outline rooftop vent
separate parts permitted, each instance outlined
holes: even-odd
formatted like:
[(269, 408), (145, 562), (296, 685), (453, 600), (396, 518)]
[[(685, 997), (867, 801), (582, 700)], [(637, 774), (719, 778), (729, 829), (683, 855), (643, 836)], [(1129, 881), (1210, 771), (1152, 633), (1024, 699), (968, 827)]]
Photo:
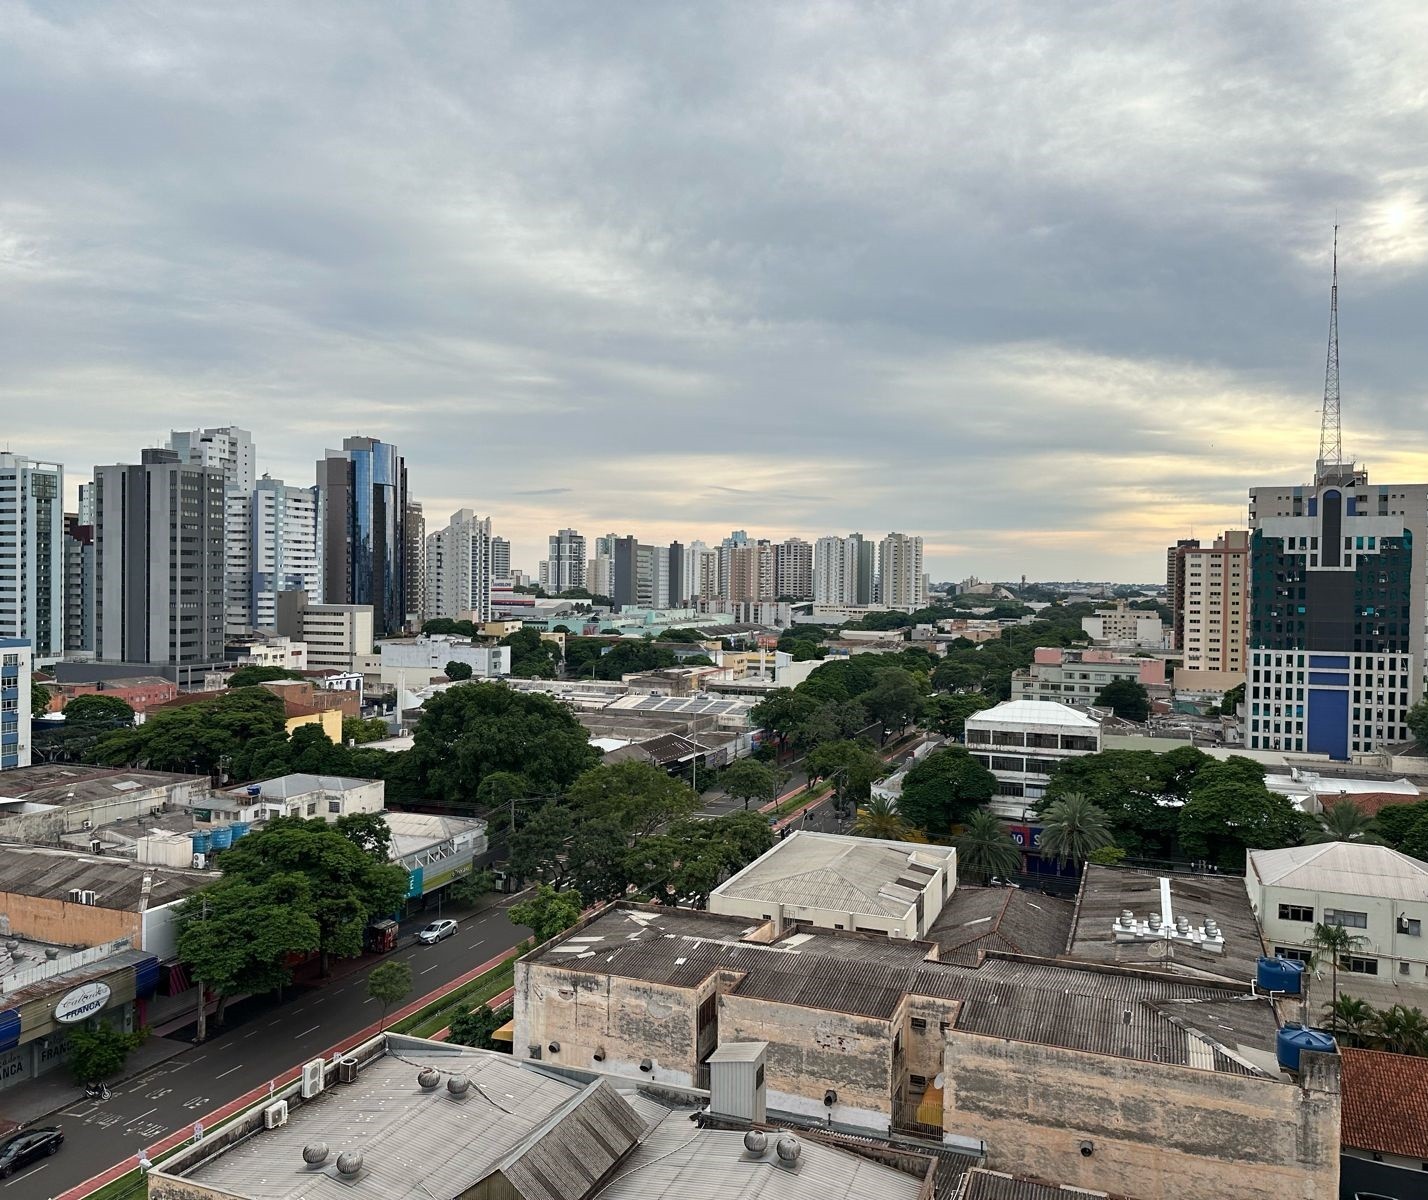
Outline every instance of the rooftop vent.
[(801, 1143), (794, 1136), (786, 1134), (779, 1137), (775, 1145), (776, 1154), (781, 1163), (791, 1166), (797, 1162), (801, 1154)]
[(454, 1096), (462, 1096), (467, 1092), (470, 1086), (470, 1079), (464, 1074), (457, 1074), (450, 1077), (447, 1082), (447, 1091)]
[(744, 1134), (743, 1142), (746, 1150), (752, 1154), (761, 1155), (767, 1150), (767, 1135), (763, 1130), (751, 1129)]
[(339, 1174), (348, 1178), (354, 1177), (361, 1172), (363, 1164), (363, 1158), (360, 1151), (344, 1151), (337, 1156), (336, 1165)]
[(441, 1079), (441, 1073), (438, 1069), (429, 1066), (421, 1069), (417, 1077), (418, 1086), (424, 1091), (432, 1091), (439, 1087)]
[(329, 1155), (329, 1148), (325, 1142), (314, 1142), (305, 1146), (302, 1153), (304, 1162), (311, 1166), (319, 1165), (325, 1162)]

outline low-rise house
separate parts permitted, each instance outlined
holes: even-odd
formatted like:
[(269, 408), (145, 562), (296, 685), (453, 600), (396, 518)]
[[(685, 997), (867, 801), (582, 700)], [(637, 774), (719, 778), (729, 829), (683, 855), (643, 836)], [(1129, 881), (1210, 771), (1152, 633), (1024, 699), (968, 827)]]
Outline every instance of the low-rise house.
[(511, 671), (511, 647), (495, 645), (473, 645), (471, 639), (432, 634), (410, 639), (386, 639), (379, 645), (380, 660), (379, 681), (384, 686), (397, 686), (414, 691), (446, 678), (447, 663), (456, 662), (471, 667), (471, 680), (487, 680), (508, 676)]

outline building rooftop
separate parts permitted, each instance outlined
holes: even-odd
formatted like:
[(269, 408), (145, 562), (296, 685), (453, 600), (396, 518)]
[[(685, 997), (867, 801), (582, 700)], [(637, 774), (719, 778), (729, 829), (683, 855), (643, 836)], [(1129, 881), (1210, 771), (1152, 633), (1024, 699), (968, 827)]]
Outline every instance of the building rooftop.
[(207, 786), (207, 777), (154, 771), (83, 766), (76, 764), (51, 763), (11, 769), (0, 775), (0, 799), (24, 800), (33, 804), (64, 805), (113, 799), (126, 793), (183, 784)]
[(316, 792), (345, 792), (369, 786), (372, 780), (301, 773), (296, 773), (228, 790), (228, 794), (240, 799), (248, 799), (251, 787), (258, 787), (260, 796), (265, 799), (289, 799), (303, 796)]
[(909, 994), (961, 1001), (954, 1027), (1001, 1038), (1237, 1074), (1280, 1078), (1273, 1055), (1277, 1021), (1269, 1001), (1252, 997), (1248, 987), (1091, 965), (1081, 966), (989, 953), (976, 968), (937, 961), (935, 944), (802, 928), (765, 945), (743, 939), (768, 930), (768, 924), (691, 911), (622, 904), (599, 912), (529, 957), (532, 965), (693, 988), (722, 971), (742, 976), (730, 990), (741, 996), (886, 1020), (893, 1018)]
[(1078, 1200), (1092, 1200), (1097, 1197), (1106, 1198), (1106, 1193), (1040, 1183), (981, 1168), (975, 1168), (966, 1172), (950, 1200)]
[(1344, 1146), (1357, 1150), (1400, 1155), (1428, 1163), (1428, 1058), (1343, 1047), (1341, 1051), (1341, 1138)]
[[(1259, 925), (1241, 877), (1210, 874), (1184, 873), (1163, 874), (1155, 871), (1088, 864), (1083, 875), (1067, 955), (1078, 961), (1114, 964), (1190, 977), (1208, 975), (1240, 982), (1254, 978), (1257, 960), (1265, 952)], [(1128, 908), (1142, 922), (1150, 912), (1162, 912), (1160, 879), (1170, 879), (1173, 914), (1188, 916), (1194, 924), (1202, 925), (1207, 916), (1217, 921), (1224, 939), (1223, 952), (1216, 954), (1177, 944), (1173, 957), (1166, 957), (1164, 942), (1116, 942), (1111, 931), (1115, 920)]]
[(175, 901), (212, 882), (210, 873), (140, 864), (118, 858), (93, 856), (37, 846), (0, 845), (0, 891), (55, 900), (67, 900), (71, 890), (94, 891), (96, 907), (126, 911), (138, 911), (144, 899), (144, 879), (151, 881), (146, 903), (151, 908)]
[(1249, 868), (1260, 883), (1266, 886), (1400, 900), (1428, 901), (1428, 864), (1386, 847), (1360, 843), (1329, 842), (1321, 844), (1252, 852), (1248, 854)]
[(721, 899), (740, 900), (771, 905), (901, 918), (917, 908), (918, 901), (939, 870), (955, 872), (955, 852), (950, 848), (797, 830), (718, 887), (710, 896), (710, 908), (719, 912)]
[(488, 827), (485, 820), (439, 815), (384, 810), (381, 814), (391, 833), (391, 855), (395, 860), (464, 835), (473, 836), (483, 835)]
[(990, 888), (959, 885), (926, 935), (940, 947), (939, 960), (975, 966), (985, 952), (996, 951), (1055, 959), (1063, 954), (1073, 925), (1074, 903), (1018, 888)]
[(647, 713), (719, 716), (746, 716), (755, 702), (745, 698), (719, 697), (703, 694), (687, 697), (666, 697), (651, 695), (621, 695), (606, 707), (611, 710), (637, 711)]
[(1016, 724), (1081, 727), (1089, 730), (1099, 728), (1100, 723), (1083, 711), (1054, 701), (1032, 700), (1016, 700), (1002, 703), (991, 709), (977, 713), (966, 719), (969, 724), (990, 726), (995, 725)]

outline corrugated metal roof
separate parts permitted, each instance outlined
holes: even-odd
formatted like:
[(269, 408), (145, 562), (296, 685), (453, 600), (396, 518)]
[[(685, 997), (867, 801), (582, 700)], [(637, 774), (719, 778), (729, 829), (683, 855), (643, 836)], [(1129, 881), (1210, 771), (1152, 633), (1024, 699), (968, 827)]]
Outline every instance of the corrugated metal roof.
[(963, 1177), (960, 1187), (953, 1200), (1073, 1200), (1077, 1198), (1088, 1200), (1093, 1197), (1105, 1197), (1107, 1193), (1043, 1184), (980, 1168), (968, 1171)]
[(1323, 844), (1250, 852), (1250, 868), (1264, 885), (1300, 890), (1399, 900), (1428, 901), (1428, 864), (1386, 847), (1359, 843), (1329, 842)]
[(580, 1097), (534, 1133), (496, 1168), (519, 1192), (525, 1200), (580, 1200), (592, 1186), (614, 1167), (645, 1133), (645, 1121), (625, 1102), (609, 1082), (602, 1080), (591, 1085)]

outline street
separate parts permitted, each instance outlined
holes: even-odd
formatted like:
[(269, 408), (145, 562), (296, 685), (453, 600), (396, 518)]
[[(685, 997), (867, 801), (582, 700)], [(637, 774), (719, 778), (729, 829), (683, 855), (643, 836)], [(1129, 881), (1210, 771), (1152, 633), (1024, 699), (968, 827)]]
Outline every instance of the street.
[(61, 1193), (176, 1130), (191, 1125), (220, 1106), (302, 1062), (323, 1054), (334, 1044), (378, 1020), (379, 1006), (366, 995), (366, 973), (381, 961), (409, 961), (413, 969), (412, 1000), (422, 996), (527, 938), (530, 931), (510, 924), (504, 909), (517, 897), (506, 897), (499, 905), (460, 919), (457, 935), (429, 947), (413, 943), (412, 934), (427, 918), (404, 925), (402, 947), (388, 955), (367, 959), (361, 969), (325, 987), (300, 988), (282, 1003), (256, 1002), (230, 1015), (228, 1025), (205, 1042), (114, 1088), (109, 1102), (80, 1101), (33, 1124), (61, 1124), (66, 1141), (58, 1154), (0, 1183), (0, 1198), (32, 1200)]

